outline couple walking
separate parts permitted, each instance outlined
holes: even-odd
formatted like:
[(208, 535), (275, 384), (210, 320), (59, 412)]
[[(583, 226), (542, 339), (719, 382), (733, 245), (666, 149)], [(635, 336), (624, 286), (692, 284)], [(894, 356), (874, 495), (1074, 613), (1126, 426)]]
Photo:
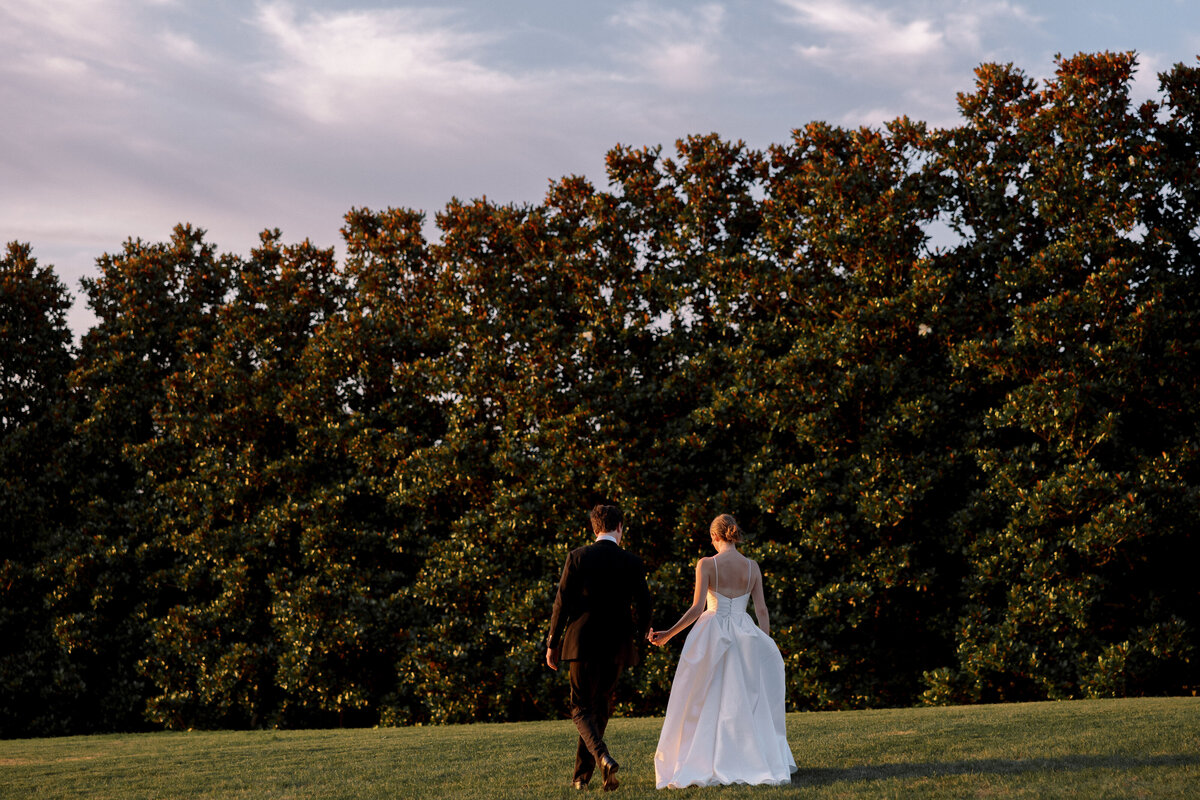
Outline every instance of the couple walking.
[[(565, 662), (569, 669), (571, 714), (579, 733), (573, 786), (585, 790), (599, 765), (604, 790), (617, 789), (619, 764), (610, 753), (603, 737), (613, 706), (613, 693), (622, 668), (638, 663), (638, 641), (643, 637), (660, 646), (695, 622), (681, 652), (654, 761), (657, 788), (738, 783), (788, 783), (796, 765), (786, 740), (784, 713), (784, 670), (781, 656), (770, 636), (761, 573), (756, 563), (736, 551), (744, 535), (731, 515), (720, 515), (709, 528), (716, 555), (697, 561), (693, 603), (674, 625), (662, 632), (650, 628), (652, 602), (641, 560), (620, 547), (623, 534), (622, 513), (615, 506), (594, 507), (590, 517), (596, 543), (571, 551), (565, 564), (552, 611), (546, 658), (552, 670)], [(753, 598), (757, 627), (746, 613)]]

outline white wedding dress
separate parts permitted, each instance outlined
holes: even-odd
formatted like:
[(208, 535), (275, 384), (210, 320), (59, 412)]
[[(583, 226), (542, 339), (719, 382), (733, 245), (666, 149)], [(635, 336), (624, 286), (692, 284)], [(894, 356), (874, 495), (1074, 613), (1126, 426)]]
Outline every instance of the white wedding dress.
[(656, 789), (738, 783), (755, 784), (789, 784), (796, 765), (786, 739), (785, 720), (784, 664), (776, 644), (751, 619), (747, 611), (750, 592), (730, 599), (709, 587), (706, 608), (689, 633), (682, 648), (655, 757)]

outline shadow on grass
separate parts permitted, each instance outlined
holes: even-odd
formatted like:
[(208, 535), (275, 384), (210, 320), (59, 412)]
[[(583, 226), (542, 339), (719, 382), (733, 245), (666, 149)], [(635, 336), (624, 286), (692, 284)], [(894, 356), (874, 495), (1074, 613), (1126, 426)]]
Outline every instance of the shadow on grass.
[(841, 782), (865, 782), (890, 779), (932, 778), (978, 774), (1005, 775), (1042, 772), (1047, 773), (1080, 771), (1096, 769), (1126, 770), (1147, 767), (1176, 767), (1200, 764), (1200, 755), (1188, 754), (1154, 756), (1086, 755), (1021, 760), (986, 759), (943, 762), (866, 765), (842, 768), (802, 768), (793, 775), (792, 785), (812, 787), (823, 786)]

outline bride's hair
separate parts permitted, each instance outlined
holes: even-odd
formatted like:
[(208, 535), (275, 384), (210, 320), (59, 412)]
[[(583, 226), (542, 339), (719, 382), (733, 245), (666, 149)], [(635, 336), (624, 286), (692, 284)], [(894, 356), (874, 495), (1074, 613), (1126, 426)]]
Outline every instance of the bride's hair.
[(746, 536), (732, 515), (726, 514), (721, 514), (713, 520), (710, 526), (710, 537), (722, 541), (737, 543), (743, 542)]

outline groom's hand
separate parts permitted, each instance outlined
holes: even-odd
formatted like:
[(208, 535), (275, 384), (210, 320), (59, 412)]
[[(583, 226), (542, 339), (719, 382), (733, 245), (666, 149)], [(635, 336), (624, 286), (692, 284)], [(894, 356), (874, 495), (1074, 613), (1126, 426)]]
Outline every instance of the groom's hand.
[(546, 655), (546, 664), (553, 670), (558, 670), (558, 665), (560, 652), (558, 648), (547, 648)]

